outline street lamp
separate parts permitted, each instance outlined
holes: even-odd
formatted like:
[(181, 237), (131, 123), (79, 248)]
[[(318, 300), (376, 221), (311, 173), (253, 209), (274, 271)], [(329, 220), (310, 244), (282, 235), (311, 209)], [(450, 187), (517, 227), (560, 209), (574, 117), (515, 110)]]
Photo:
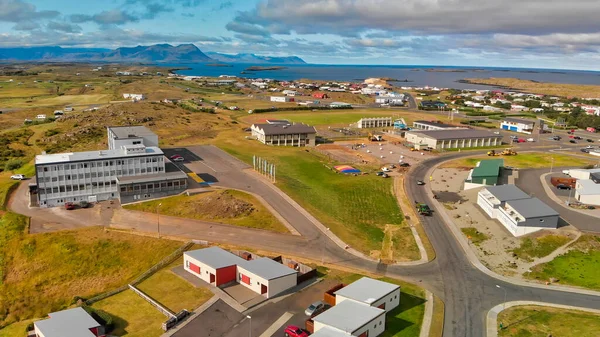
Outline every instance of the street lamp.
[(162, 203), (159, 203), (156, 208), (157, 218), (157, 235), (160, 240), (160, 218), (159, 209), (162, 205)]
[(251, 322), (252, 317), (249, 315), (248, 315), (245, 317), (249, 319), (249, 326), (250, 324), (249, 333), (249, 337), (252, 337), (252, 322), (251, 324), (252, 320)]
[(507, 294), (507, 290), (499, 285), (496, 285), (497, 288), (504, 290), (504, 298), (503, 307), (503, 311), (505, 310)]

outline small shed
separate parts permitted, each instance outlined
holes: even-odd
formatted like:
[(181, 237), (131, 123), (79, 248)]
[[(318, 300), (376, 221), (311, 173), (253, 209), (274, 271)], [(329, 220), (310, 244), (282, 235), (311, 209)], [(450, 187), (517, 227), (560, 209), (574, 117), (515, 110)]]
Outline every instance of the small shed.
[(297, 282), (297, 271), (268, 258), (265, 257), (238, 264), (238, 270), (237, 281), (251, 290), (268, 298), (272, 297), (292, 287), (296, 286)]
[(211, 247), (203, 249), (190, 251), (184, 253), (184, 269), (192, 274), (213, 285), (220, 286), (236, 280), (236, 272), (238, 264), (245, 262), (243, 259), (233, 254), (218, 247)]

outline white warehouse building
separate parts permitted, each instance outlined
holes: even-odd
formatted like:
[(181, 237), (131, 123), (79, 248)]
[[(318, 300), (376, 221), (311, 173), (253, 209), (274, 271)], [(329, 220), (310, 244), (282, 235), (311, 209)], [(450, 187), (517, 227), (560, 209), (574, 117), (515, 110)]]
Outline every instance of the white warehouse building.
[(372, 128), (391, 127), (393, 123), (392, 117), (373, 117), (371, 118), (363, 118), (358, 121), (357, 126), (359, 128)]

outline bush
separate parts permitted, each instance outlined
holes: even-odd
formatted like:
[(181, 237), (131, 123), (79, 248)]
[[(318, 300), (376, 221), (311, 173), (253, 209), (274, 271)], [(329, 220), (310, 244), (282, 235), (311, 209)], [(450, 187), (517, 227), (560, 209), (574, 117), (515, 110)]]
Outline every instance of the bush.
[(5, 165), (5, 171), (13, 171), (18, 169), (24, 165), (23, 161), (19, 159), (12, 159), (8, 161), (7, 161)]
[(89, 314), (99, 323), (103, 326), (105, 327), (105, 333), (108, 333), (112, 331), (114, 327), (114, 323), (113, 318), (110, 314), (105, 311), (85, 305), (81, 307)]
[(34, 330), (34, 323), (32, 322), (28, 324), (27, 324), (25, 328), (25, 332), (28, 333), (30, 331)]

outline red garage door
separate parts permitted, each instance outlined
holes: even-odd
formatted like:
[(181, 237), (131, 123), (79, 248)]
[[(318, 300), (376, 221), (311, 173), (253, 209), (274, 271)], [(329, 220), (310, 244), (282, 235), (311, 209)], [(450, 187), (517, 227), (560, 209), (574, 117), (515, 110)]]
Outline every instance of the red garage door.
[(368, 331), (366, 331), (359, 336), (360, 337), (368, 337)]
[(250, 278), (247, 276), (242, 274), (241, 277), (241, 281), (246, 284), (249, 285), (250, 285)]
[(200, 267), (190, 262), (189, 265), (189, 269), (194, 272), (198, 274), (200, 274)]

